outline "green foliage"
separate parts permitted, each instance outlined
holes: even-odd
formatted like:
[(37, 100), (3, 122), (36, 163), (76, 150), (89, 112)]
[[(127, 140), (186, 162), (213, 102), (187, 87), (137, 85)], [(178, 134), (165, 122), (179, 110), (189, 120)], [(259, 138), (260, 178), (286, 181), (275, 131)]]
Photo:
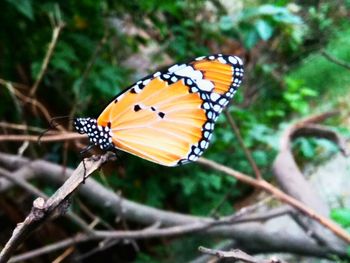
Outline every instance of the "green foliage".
[(34, 19), (33, 6), (32, 1), (30, 0), (5, 0), (10, 4), (20, 13), (29, 19), (32, 20)]
[(347, 208), (339, 209), (341, 208), (333, 210), (332, 210), (331, 214), (331, 218), (337, 222), (344, 227), (350, 227), (350, 209), (345, 209)]
[[(350, 75), (348, 70), (333, 63), (327, 60), (320, 54), (316, 53), (311, 55), (304, 60), (301, 66), (290, 72), (287, 76), (296, 79), (303, 80), (303, 85), (307, 87), (311, 87), (319, 93), (323, 93), (325, 97), (329, 96), (336, 97), (342, 94), (344, 90), (348, 88), (350, 81)], [(335, 36), (331, 38), (329, 45), (325, 48), (328, 52), (337, 58), (345, 62), (350, 61), (350, 31), (348, 28), (348, 22), (342, 25), (342, 29), (333, 35)]]
[(283, 95), (283, 98), (285, 102), (286, 106), (288, 106), (292, 111), (297, 112), (303, 115), (310, 113), (310, 104), (308, 99), (311, 97), (315, 97), (318, 95), (317, 91), (310, 88), (306, 87), (303, 85), (303, 81), (299, 79), (295, 79), (288, 77), (285, 79), (285, 83), (287, 87), (287, 88)]
[(300, 16), (293, 14), (288, 8), (270, 4), (245, 9), (236, 17), (234, 19), (228, 16), (223, 16), (220, 21), (220, 29), (224, 31), (224, 32), (231, 31), (239, 35), (247, 49), (251, 49), (258, 44), (259, 40), (267, 41), (271, 39), (275, 34), (275, 36), (279, 35), (281, 38), (285, 38), (285, 42), (291, 49), (295, 49), (301, 44), (302, 38), (302, 30), (301, 26), (303, 22)]

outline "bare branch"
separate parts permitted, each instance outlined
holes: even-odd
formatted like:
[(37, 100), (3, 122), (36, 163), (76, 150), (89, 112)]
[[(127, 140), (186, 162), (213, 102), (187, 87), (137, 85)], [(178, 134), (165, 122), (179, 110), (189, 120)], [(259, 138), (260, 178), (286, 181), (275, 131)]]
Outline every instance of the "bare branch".
[[(215, 226), (229, 224), (243, 221), (246, 214), (254, 210), (262, 204), (259, 203), (242, 209), (232, 216), (224, 217), (220, 219), (208, 221), (204, 220), (197, 220), (196, 222), (187, 224), (159, 229), (160, 224), (156, 224), (141, 230), (125, 231), (92, 231), (88, 234), (79, 234), (75, 237), (62, 240), (53, 244), (11, 258), (10, 262), (16, 262), (25, 260), (65, 248), (78, 243), (88, 242), (88, 241), (104, 239), (144, 239), (164, 237), (173, 237), (191, 233), (195, 233), (205, 229)], [(265, 219), (259, 216), (258, 220)]]
[[(28, 192), (37, 197), (41, 197), (47, 199), (48, 197), (47, 195), (31, 184), (30, 184), (25, 180), (21, 178), (25, 177), (26, 178), (31, 176), (29, 175), (33, 174), (33, 172), (30, 168), (26, 166), (19, 169), (15, 172), (11, 173), (2, 168), (0, 168), (0, 176), (1, 176), (12, 182), (18, 186), (24, 189)], [(66, 216), (66, 217), (73, 221), (76, 224), (82, 229), (88, 232), (90, 232), (90, 230), (87, 224), (78, 216), (69, 210)]]
[(234, 170), (210, 160), (199, 158), (198, 162), (210, 168), (224, 173), (246, 183), (263, 190), (273, 195), (278, 199), (283, 202), (290, 205), (309, 217), (317, 221), (332, 231), (336, 235), (348, 243), (350, 243), (350, 235), (343, 229), (338, 225), (333, 222), (327, 218), (321, 215), (301, 202), (290, 196), (277, 188), (271, 184), (264, 180), (259, 180), (249, 177), (249, 176)]
[(337, 58), (326, 51), (325, 50), (321, 50), (321, 54), (327, 59), (335, 64), (340, 66), (348, 70), (350, 70), (350, 63), (348, 63), (344, 61)]
[(268, 260), (261, 260), (249, 255), (246, 253), (238, 249), (236, 249), (228, 251), (224, 251), (215, 249), (211, 249), (207, 248), (201, 246), (201, 247), (198, 248), (200, 252), (207, 254), (212, 255), (220, 259), (232, 259), (234, 263), (238, 260), (239, 260), (246, 263), (282, 263), (285, 262), (280, 260), (276, 258), (275, 258)]
[(251, 154), (247, 147), (245, 145), (243, 139), (237, 126), (234, 120), (228, 111), (229, 110), (225, 110), (224, 112), (226, 117), (229, 122), (229, 123), (237, 138), (239, 143), (245, 154), (247, 159), (252, 167), (255, 175), (258, 180), (262, 179), (262, 175)]
[[(256, 253), (271, 251), (281, 251), (300, 254), (314, 255), (324, 257), (332, 253), (342, 256), (346, 254), (344, 247), (340, 246), (336, 248), (320, 247), (300, 229), (288, 215), (282, 211), (281, 214), (286, 216), (278, 216), (279, 212), (268, 211), (272, 213), (270, 218), (265, 212), (261, 214), (247, 215), (228, 225), (214, 226), (204, 231), (196, 232), (202, 235), (209, 235), (222, 238), (234, 238), (235, 241), (240, 243), (240, 248)], [(212, 218), (204, 218), (167, 211), (161, 210), (133, 202), (118, 195), (103, 186), (90, 177), (85, 183), (84, 187), (80, 187), (77, 192), (92, 204), (107, 210), (116, 216), (120, 216), (121, 211), (124, 219), (146, 225), (152, 225), (156, 222), (161, 224), (162, 227), (184, 225), (192, 224), (199, 221), (202, 222), (212, 221)], [(64, 167), (41, 160), (31, 162), (26, 158), (10, 154), (0, 153), (0, 164), (5, 167), (11, 170), (30, 164), (30, 168), (34, 171), (37, 180), (43, 181), (47, 183), (61, 184), (66, 180), (73, 171), (69, 168), (65, 168), (65, 174), (62, 174)], [(271, 224), (275, 226), (279, 225), (278, 230), (273, 227), (271, 229)], [(249, 221), (255, 217), (257, 221)], [(246, 217), (248, 222), (242, 222)], [(122, 208), (117, 207), (122, 203)], [(280, 234), (276, 235), (277, 230)]]
[(0, 263), (7, 261), (20, 243), (47, 218), (55, 213), (65, 213), (66, 211), (68, 198), (79, 185), (84, 182), (86, 178), (104, 163), (114, 157), (110, 152), (98, 158), (92, 157), (82, 162), (65, 183), (62, 187), (57, 190), (50, 198), (45, 201), (44, 199), (40, 197), (34, 200), (32, 210), (23, 222), (19, 224), (13, 232), (12, 236), (3, 249), (0, 254)]

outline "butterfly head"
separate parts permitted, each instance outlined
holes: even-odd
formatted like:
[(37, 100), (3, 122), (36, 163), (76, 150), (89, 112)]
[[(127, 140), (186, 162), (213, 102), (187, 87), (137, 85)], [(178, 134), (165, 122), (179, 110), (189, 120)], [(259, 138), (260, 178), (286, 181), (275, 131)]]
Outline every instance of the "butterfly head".
[(75, 118), (74, 121), (74, 126), (78, 133), (83, 134), (87, 134), (91, 143), (98, 146), (103, 150), (107, 150), (113, 147), (112, 139), (111, 134), (111, 130), (109, 125), (105, 126), (102, 126), (97, 124), (97, 120), (93, 118)]

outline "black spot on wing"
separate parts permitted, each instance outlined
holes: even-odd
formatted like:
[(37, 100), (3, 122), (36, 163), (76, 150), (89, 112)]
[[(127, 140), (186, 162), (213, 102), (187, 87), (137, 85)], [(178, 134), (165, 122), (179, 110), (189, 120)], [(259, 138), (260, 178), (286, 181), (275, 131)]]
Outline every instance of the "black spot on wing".
[(134, 107), (134, 111), (136, 112), (140, 110), (141, 110), (141, 108), (137, 103)]

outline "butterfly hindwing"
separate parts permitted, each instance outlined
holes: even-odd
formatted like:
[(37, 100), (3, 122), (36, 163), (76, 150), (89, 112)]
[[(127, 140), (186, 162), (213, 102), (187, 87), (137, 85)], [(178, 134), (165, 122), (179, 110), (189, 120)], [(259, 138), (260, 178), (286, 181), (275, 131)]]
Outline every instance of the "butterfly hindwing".
[(109, 126), (111, 130), (113, 145), (117, 148), (157, 163), (168, 166), (173, 166), (196, 160), (208, 146), (214, 128), (215, 122), (218, 116), (234, 94), (241, 81), (243, 74), (242, 62), (237, 57), (221, 55), (213, 55), (206, 57), (199, 58), (189, 63), (177, 64), (162, 72), (158, 72), (137, 82), (111, 102), (101, 114), (97, 120), (98, 125)]

